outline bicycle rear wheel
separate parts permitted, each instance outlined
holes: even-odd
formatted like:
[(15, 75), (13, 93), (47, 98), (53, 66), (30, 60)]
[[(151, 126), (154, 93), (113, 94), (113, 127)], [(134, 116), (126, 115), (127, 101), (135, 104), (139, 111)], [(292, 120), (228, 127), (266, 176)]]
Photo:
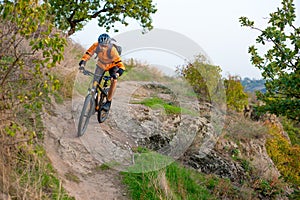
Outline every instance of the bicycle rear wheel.
[(98, 112), (98, 122), (100, 123), (104, 122), (107, 118), (109, 113), (109, 110), (107, 110), (107, 111), (102, 108), (102, 106), (107, 100), (108, 88), (106, 88), (105, 91), (106, 94), (102, 93), (101, 92), (99, 104), (100, 108)]
[(88, 94), (85, 99), (84, 103), (79, 120), (78, 127), (78, 134), (77, 132), (78, 137), (82, 136), (85, 132), (87, 128), (89, 121), (90, 118), (93, 113), (93, 112), (95, 108), (95, 104), (94, 99), (93, 99), (91, 94)]

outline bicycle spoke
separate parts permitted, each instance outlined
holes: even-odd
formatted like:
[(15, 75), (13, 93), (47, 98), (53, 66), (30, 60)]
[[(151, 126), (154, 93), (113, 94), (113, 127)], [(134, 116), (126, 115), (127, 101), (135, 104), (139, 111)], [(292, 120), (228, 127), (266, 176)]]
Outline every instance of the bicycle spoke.
[(85, 99), (81, 114), (79, 119), (78, 128), (78, 137), (82, 136), (85, 132), (87, 128), (90, 117), (93, 114), (94, 102), (92, 99), (92, 96), (89, 94), (88, 94)]

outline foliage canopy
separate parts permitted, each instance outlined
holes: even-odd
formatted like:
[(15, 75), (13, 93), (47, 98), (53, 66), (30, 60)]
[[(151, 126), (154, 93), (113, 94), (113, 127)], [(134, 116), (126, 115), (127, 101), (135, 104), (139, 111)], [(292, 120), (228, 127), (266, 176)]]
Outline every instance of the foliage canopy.
[(95, 0), (91, 1), (79, 0), (80, 1), (74, 0), (69, 1), (59, 0), (48, 0), (51, 6), (50, 12), (55, 18), (55, 24), (59, 29), (64, 31), (68, 31), (68, 35), (72, 35), (75, 31), (81, 30), (86, 23), (94, 18), (98, 20), (98, 26), (106, 28), (107, 31), (112, 28), (116, 31), (115, 27), (115, 23), (118, 22), (126, 26), (128, 25), (127, 19), (129, 18), (137, 20), (142, 28), (146, 31), (152, 29), (152, 20), (150, 15), (157, 11), (154, 4), (153, 4), (152, 0)]
[(244, 91), (244, 89), (241, 83), (241, 81), (239, 77), (235, 76), (229, 76), (228, 79), (224, 80), (224, 84), (226, 89), (226, 98), (227, 106), (230, 108), (235, 110), (239, 112), (243, 110), (246, 105), (247, 107), (248, 103), (248, 96)]
[(186, 65), (182, 67), (178, 67), (177, 72), (178, 74), (187, 80), (187, 81), (201, 100), (212, 102), (224, 102), (225, 93), (224, 95), (222, 84), (221, 69), (220, 67), (209, 64), (205, 57), (202, 55), (197, 55), (192, 63)]
[(37, 0), (27, 0), (9, 1), (5, 0), (0, 5), (0, 97), (0, 131), (1, 139), (0, 152), (2, 153), (0, 159), (0, 165), (3, 166), (2, 170), (7, 172), (2, 174), (3, 184), (2, 193), (7, 195), (7, 198), (22, 199), (57, 199), (59, 195), (66, 200), (69, 197), (61, 195), (61, 186), (59, 180), (53, 176), (54, 170), (42, 162), (46, 161), (45, 154), (38, 143), (42, 136), (42, 131), (43, 127), (40, 113), (43, 104), (49, 100), (48, 94), (56, 90), (60, 84), (58, 80), (49, 73), (49, 68), (53, 67), (63, 59), (63, 54), (66, 43), (66, 39), (55, 30), (53, 25), (47, 12), (49, 5), (45, 3), (41, 3)]
[(294, 120), (299, 121), (300, 119), (300, 51), (299, 53), (300, 45), (300, 27), (296, 27), (295, 24), (296, 15), (293, 0), (282, 0), (282, 8), (277, 8), (277, 12), (270, 13), (267, 27), (263, 30), (254, 26), (254, 22), (249, 20), (247, 17), (240, 17), (240, 21), (241, 25), (260, 31), (262, 33), (256, 38), (256, 43), (269, 47), (267, 51), (264, 55), (259, 55), (258, 48), (253, 45), (249, 47), (249, 52), (251, 55), (251, 63), (262, 71), (262, 76), (266, 81), (265, 85), (267, 90), (265, 94), (259, 92), (257, 93), (258, 99), (263, 101), (266, 105), (261, 106), (260, 110), (265, 112), (268, 111), (277, 115), (282, 115)]

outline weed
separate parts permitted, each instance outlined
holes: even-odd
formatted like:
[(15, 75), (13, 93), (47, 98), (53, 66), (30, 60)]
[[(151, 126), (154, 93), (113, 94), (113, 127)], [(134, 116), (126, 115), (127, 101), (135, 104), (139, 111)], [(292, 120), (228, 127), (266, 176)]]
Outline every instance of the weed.
[(246, 172), (250, 173), (251, 171), (252, 173), (252, 169), (253, 169), (249, 161), (245, 159), (240, 159), (241, 165), (245, 171)]
[(62, 74), (54, 74), (55, 79), (59, 80), (59, 87), (58, 92), (55, 92), (54, 95), (55, 99), (57, 102), (58, 103), (62, 103), (60, 102), (64, 100), (62, 99), (71, 99), (73, 94), (74, 81), (76, 76), (77, 71), (73, 71), (68, 74), (65, 75), (61, 73)]
[(74, 174), (71, 172), (67, 172), (65, 175), (66, 179), (70, 181), (72, 181), (78, 184), (79, 183), (81, 182), (79, 177)]
[(266, 137), (268, 134), (268, 129), (264, 126), (261, 123), (252, 121), (253, 120), (246, 119), (242, 117), (235, 113), (231, 114), (232, 113), (228, 113), (228, 120), (224, 130), (226, 134), (226, 135), (229, 139), (234, 141), (237, 143), (243, 142), (247, 142), (253, 139), (258, 139)]
[(58, 92), (54, 92), (53, 94), (55, 99), (55, 102), (59, 104), (62, 104), (63, 102), (63, 96), (61, 96)]
[(258, 179), (254, 184), (255, 189), (261, 194), (265, 197), (268, 198), (274, 199), (275, 198), (280, 194), (283, 193), (283, 186), (279, 180), (278, 179), (268, 180), (262, 179)]
[(137, 81), (159, 81), (168, 80), (168, 78), (164, 76), (162, 72), (157, 69), (153, 67), (151, 67), (145, 64), (139, 63), (135, 61), (125, 61), (124, 63), (126, 66), (126, 70), (123, 76), (122, 75), (122, 80)]
[[(105, 170), (109, 170), (110, 168), (110, 166), (104, 163), (100, 165), (99, 168), (100, 170), (104, 171)], [(98, 172), (97, 168), (96, 169)]]
[(233, 158), (237, 158), (240, 154), (240, 150), (237, 148), (236, 148), (232, 150), (232, 156)]

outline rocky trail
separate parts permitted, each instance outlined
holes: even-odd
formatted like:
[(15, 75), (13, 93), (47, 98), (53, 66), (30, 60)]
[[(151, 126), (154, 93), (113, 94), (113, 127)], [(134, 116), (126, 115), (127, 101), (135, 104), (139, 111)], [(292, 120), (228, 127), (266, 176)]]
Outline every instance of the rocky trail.
[[(159, 110), (153, 111), (142, 105), (129, 103), (135, 99), (139, 99), (153, 95), (144, 85), (152, 85), (152, 83), (135, 82), (126, 81), (128, 82), (120, 82), (114, 97), (108, 119), (103, 123), (99, 124), (96, 115), (91, 117), (87, 131), (81, 138), (77, 137), (77, 125), (82, 106), (85, 97), (77, 94), (73, 95), (72, 101), (66, 101), (62, 104), (55, 104), (46, 110), (43, 119), (46, 130), (45, 141), (45, 147), (49, 157), (64, 183), (63, 184), (67, 191), (78, 200), (85, 199), (94, 200), (103, 199), (107, 200), (114, 199), (129, 199), (124, 186), (120, 180), (120, 171), (127, 171), (127, 167), (131, 166), (134, 162), (132, 149), (137, 146), (142, 144), (151, 148), (152, 142), (155, 145), (164, 145), (167, 140), (158, 135), (167, 131), (174, 132), (174, 127), (171, 126), (179, 123), (181, 119), (177, 117), (168, 120)], [(181, 144), (188, 139), (178, 137)], [(164, 98), (171, 98), (172, 95), (162, 94)], [(109, 165), (110, 169), (103, 169), (103, 164)], [(185, 146), (178, 148), (182, 150)]]
[[(62, 104), (56, 104), (45, 112), (44, 118), (44, 122), (47, 132), (45, 139), (45, 147), (49, 157), (60, 176), (64, 181), (64, 186), (71, 195), (77, 199), (129, 199), (126, 191), (120, 180), (120, 171), (125, 171), (135, 163), (133, 149), (138, 146), (147, 147), (168, 156), (176, 159), (182, 156), (192, 144), (198, 148), (197, 152), (209, 152), (217, 138), (210, 123), (205, 117), (201, 117), (194, 113), (199, 113), (199, 103), (189, 97), (185, 99), (184, 94), (177, 93), (178, 91), (185, 92), (187, 89), (175, 88), (171, 85), (166, 86), (160, 83), (148, 82), (135, 82), (125, 81), (119, 83), (114, 98), (108, 119), (104, 123), (98, 124), (96, 115), (91, 117), (87, 131), (82, 137), (77, 138), (77, 125), (82, 106), (84, 99), (82, 95), (74, 94), (72, 101), (66, 101)], [(166, 101), (170, 105), (178, 105), (195, 114), (166, 114), (167, 110), (159, 103), (160, 109), (151, 109), (147, 106), (135, 103), (150, 97), (157, 97)], [(149, 170), (155, 170), (172, 162), (169, 158), (165, 162)], [(109, 169), (103, 170), (103, 164), (108, 165)]]
[[(81, 138), (77, 137), (77, 124), (84, 99), (82, 95), (74, 94), (72, 100), (66, 101), (62, 104), (53, 104), (51, 108), (45, 109), (43, 119), (46, 130), (45, 139), (45, 148), (50, 159), (62, 180), (65, 189), (78, 200), (84, 199), (95, 200), (112, 200), (116, 199), (121, 200), (130, 199), (125, 187), (121, 182), (121, 172), (128, 172), (130, 168), (142, 160), (143, 171), (134, 171), (133, 173), (143, 172), (160, 169), (175, 161), (171, 157), (177, 159), (201, 172), (210, 173), (215, 173), (221, 177), (228, 178), (233, 181), (239, 181), (245, 177), (245, 173), (239, 162), (234, 161), (224, 152), (224, 148), (237, 148), (236, 144), (220, 138), (220, 134), (214, 130), (223, 126), (222, 121), (223, 113), (207, 104), (201, 104), (196, 100), (178, 93), (175, 87), (161, 83), (124, 81), (119, 83), (112, 104), (108, 119), (103, 123), (99, 124), (96, 115), (91, 117), (87, 131)], [(267, 169), (262, 173), (269, 177), (269, 173), (278, 176), (278, 172), (269, 158), (263, 145), (265, 139), (255, 139), (241, 144), (247, 151), (252, 152), (253, 164), (259, 163), (261, 169)], [(169, 105), (179, 105), (185, 111), (177, 114), (167, 114), (167, 109), (159, 103), (155, 110), (138, 102), (154, 97), (162, 99)], [(167, 156), (163, 163), (157, 164), (154, 156), (154, 163), (145, 163), (142, 159), (145, 153), (137, 153), (136, 148), (142, 146)], [(147, 158), (153, 155), (148, 153)], [(253, 142), (260, 145), (254, 146)], [(200, 117), (197, 113), (202, 113)]]
[[(83, 199), (96, 200), (103, 199), (107, 200), (114, 199), (128, 199), (126, 192), (120, 181), (119, 169), (101, 169), (101, 164), (113, 161), (125, 162), (131, 163), (131, 150), (130, 146), (134, 145), (133, 139), (120, 130), (119, 121), (123, 119), (126, 113), (128, 99), (129, 97), (125, 95), (124, 86), (118, 86), (112, 106), (109, 117), (105, 123), (98, 124), (96, 115), (92, 117), (85, 135), (79, 138), (77, 136), (77, 120), (85, 97), (77, 96), (71, 101), (66, 101), (62, 104), (56, 104), (45, 112), (44, 118), (44, 122), (47, 132), (45, 136), (45, 146), (47, 153), (55, 168), (64, 182), (63, 184), (67, 191), (78, 200)], [(126, 84), (126, 94), (130, 94), (130, 90), (134, 91), (137, 87), (133, 84)]]
[[(224, 178), (228, 178), (233, 181), (239, 181), (245, 177), (245, 172), (238, 162), (233, 161), (224, 151), (224, 147), (235, 149), (237, 145), (225, 139), (219, 140), (220, 135), (214, 131), (216, 127), (223, 127), (222, 120), (223, 113), (208, 105), (202, 105), (197, 101), (179, 94), (173, 86), (150, 82), (143, 82), (125, 81), (119, 83), (112, 104), (108, 119), (103, 123), (99, 124), (96, 115), (92, 116), (85, 134), (81, 137), (77, 137), (77, 124), (84, 99), (82, 95), (74, 94), (72, 100), (66, 101), (62, 104), (53, 104), (51, 108), (45, 110), (43, 118), (46, 130), (45, 139), (45, 148), (50, 159), (63, 182), (64, 187), (76, 200), (87, 199), (91, 200), (130, 199), (125, 187), (121, 181), (121, 172), (128, 172), (137, 162), (142, 162), (144, 169), (134, 168), (134, 173), (160, 169), (174, 161), (170, 157), (177, 159), (201, 172), (214, 173)], [(259, 147), (251, 145), (253, 141), (241, 145), (246, 149), (260, 149), (260, 151), (250, 150), (253, 164), (259, 163), (261, 169), (265, 169), (263, 174), (267, 176), (271, 175), (278, 176), (278, 172), (269, 158), (263, 145), (265, 139), (253, 139), (255, 144)], [(182, 112), (178, 114), (166, 114), (167, 110), (160, 103), (158, 108), (152, 109), (140, 103), (142, 100), (155, 97), (162, 99), (170, 105), (178, 105), (189, 113)], [(158, 165), (154, 156), (154, 165), (145, 164), (142, 153), (137, 153), (136, 148), (142, 146), (168, 156), (162, 164)], [(194, 113), (202, 113), (201, 117)], [(156, 155), (148, 154), (148, 158)]]
[[(64, 181), (64, 186), (71, 195), (78, 199), (128, 199), (125, 189), (120, 180), (120, 171), (125, 171), (134, 164), (134, 156), (133, 149), (138, 146), (143, 146), (157, 151), (174, 158), (179, 158), (192, 143), (196, 133), (207, 123), (205, 118), (194, 116), (187, 114), (178, 114), (168, 115), (163, 107), (157, 109), (153, 109), (135, 102), (141, 101), (143, 99), (156, 96), (163, 99), (171, 105), (177, 105), (179, 100), (180, 106), (191, 106), (198, 107), (189, 102), (185, 102), (182, 98), (176, 98), (176, 94), (169, 88), (160, 83), (146, 82), (137, 82), (125, 81), (119, 83), (108, 118), (104, 123), (98, 124), (96, 115), (91, 117), (87, 131), (82, 137), (77, 138), (77, 125), (82, 106), (84, 99), (82, 95), (74, 94), (72, 101), (66, 101), (62, 104), (55, 104), (46, 111), (43, 120), (46, 128), (45, 145), (48, 155), (60, 176)], [(103, 164), (108, 165), (109, 169), (103, 170)], [(167, 159), (163, 167), (172, 161)]]

